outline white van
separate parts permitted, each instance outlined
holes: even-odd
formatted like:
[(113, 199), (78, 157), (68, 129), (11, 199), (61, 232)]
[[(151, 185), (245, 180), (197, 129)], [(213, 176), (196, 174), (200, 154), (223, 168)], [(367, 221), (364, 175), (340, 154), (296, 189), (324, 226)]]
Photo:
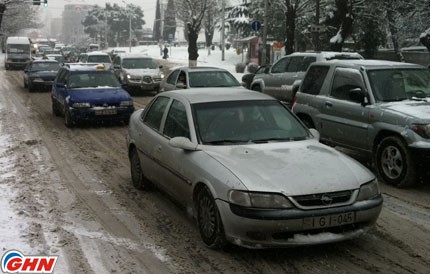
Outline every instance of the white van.
[(23, 69), (26, 65), (31, 59), (31, 46), (30, 41), (28, 37), (8, 37), (6, 41), (6, 45), (5, 68), (7, 70), (11, 68), (19, 68)]

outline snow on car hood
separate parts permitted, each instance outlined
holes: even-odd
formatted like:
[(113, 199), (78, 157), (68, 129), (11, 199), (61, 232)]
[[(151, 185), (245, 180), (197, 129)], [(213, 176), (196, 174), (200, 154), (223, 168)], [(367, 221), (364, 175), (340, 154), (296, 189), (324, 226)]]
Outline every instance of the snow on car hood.
[(407, 116), (411, 116), (417, 118), (428, 120), (430, 120), (430, 98), (423, 98), (423, 101), (415, 100), (411, 100), (389, 103), (381, 104), (381, 108)]
[(248, 190), (278, 192), (288, 195), (300, 195), (329, 192), (359, 188), (361, 184), (371, 181), (375, 177), (372, 173), (356, 161), (334, 149), (321, 144), (315, 140), (302, 141), (230, 146), (205, 146), (204, 150), (211, 156), (227, 168), (240, 179)]
[(151, 76), (158, 76), (160, 72), (159, 69), (124, 69), (126, 73), (127, 73), (134, 76), (142, 76), (146, 75)]

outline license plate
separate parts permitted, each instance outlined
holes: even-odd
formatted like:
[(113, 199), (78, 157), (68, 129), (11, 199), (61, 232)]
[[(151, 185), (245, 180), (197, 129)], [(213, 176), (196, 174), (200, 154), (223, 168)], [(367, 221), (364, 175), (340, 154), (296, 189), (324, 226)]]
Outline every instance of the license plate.
[(101, 109), (99, 110), (95, 110), (95, 115), (113, 115), (117, 114), (117, 110), (115, 109)]
[(322, 228), (339, 226), (354, 223), (355, 221), (355, 216), (354, 212), (346, 212), (348, 213), (344, 213), (332, 215), (322, 216), (306, 218), (303, 219), (303, 228), (306, 229), (311, 229)]

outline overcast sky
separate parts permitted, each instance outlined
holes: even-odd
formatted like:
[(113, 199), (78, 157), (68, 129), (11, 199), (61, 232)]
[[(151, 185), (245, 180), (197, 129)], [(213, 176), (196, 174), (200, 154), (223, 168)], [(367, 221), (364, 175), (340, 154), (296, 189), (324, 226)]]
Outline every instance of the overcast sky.
[[(62, 0), (48, 0), (48, 8), (44, 10), (49, 13), (51, 18), (60, 17), (63, 10), (63, 6), (66, 4), (83, 4), (105, 6), (105, 3), (109, 3), (113, 4), (116, 3), (120, 5), (125, 5), (122, 0)], [(153, 22), (155, 18), (155, 14), (156, 4), (157, 0), (124, 0), (124, 2), (133, 4), (137, 5), (141, 7), (144, 13), (144, 19), (146, 23), (144, 26), (146, 28), (153, 28)], [(167, 4), (167, 0), (163, 0), (166, 2)], [(42, 6), (40, 9), (42, 10)]]

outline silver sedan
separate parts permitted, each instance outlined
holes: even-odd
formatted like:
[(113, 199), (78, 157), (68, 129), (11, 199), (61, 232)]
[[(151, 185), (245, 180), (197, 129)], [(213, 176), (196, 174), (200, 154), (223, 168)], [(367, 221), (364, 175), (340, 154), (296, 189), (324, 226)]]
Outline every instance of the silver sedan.
[(237, 88), (226, 88), (211, 92), (210, 88), (192, 89), (187, 92), (173, 91), (162, 93), (156, 96), (145, 110), (135, 111), (130, 120), (127, 140), (132, 182), (137, 189), (148, 189), (152, 184), (163, 190), (186, 207), (189, 214), (196, 219), (202, 240), (210, 247), (219, 248), (229, 242), (234, 244), (251, 248), (278, 247), (327, 243), (353, 238), (366, 232), (375, 222), (379, 215), (383, 202), (375, 176), (359, 163), (338, 151), (319, 143), (319, 133), (315, 130), (308, 130), (283, 104), (269, 96), (253, 91)]

